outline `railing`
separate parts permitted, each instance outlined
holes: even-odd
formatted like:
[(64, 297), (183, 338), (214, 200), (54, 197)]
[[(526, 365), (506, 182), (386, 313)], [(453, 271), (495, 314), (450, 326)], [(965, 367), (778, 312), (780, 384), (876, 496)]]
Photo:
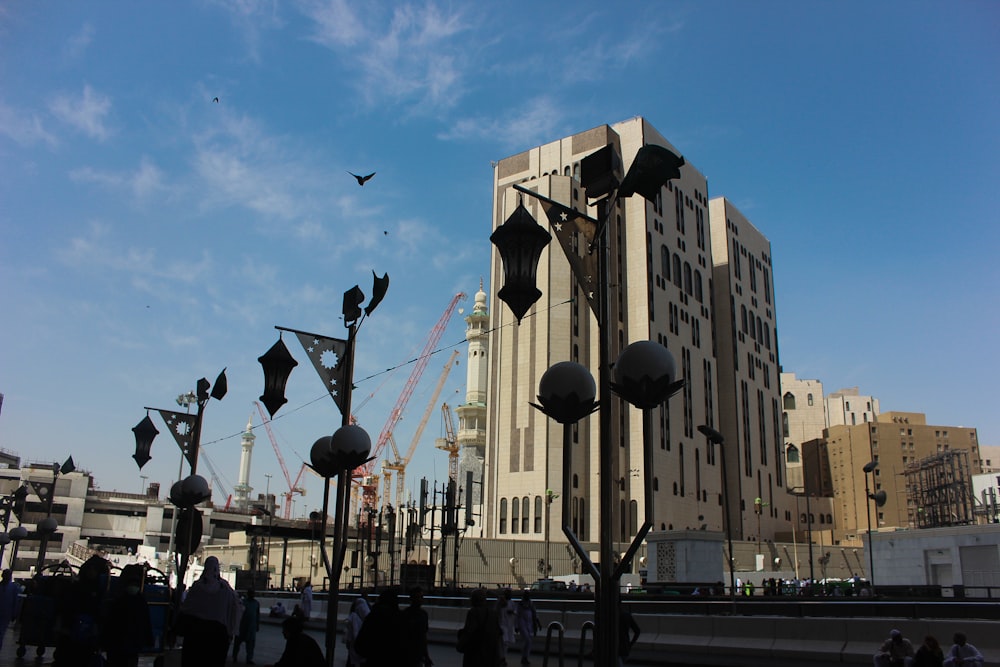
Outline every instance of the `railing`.
[(558, 643), (558, 663), (559, 667), (564, 667), (564, 650), (563, 646), (564, 628), (562, 624), (556, 620), (548, 624), (547, 628), (543, 654), (543, 667), (548, 667), (552, 635), (554, 630), (557, 631)]

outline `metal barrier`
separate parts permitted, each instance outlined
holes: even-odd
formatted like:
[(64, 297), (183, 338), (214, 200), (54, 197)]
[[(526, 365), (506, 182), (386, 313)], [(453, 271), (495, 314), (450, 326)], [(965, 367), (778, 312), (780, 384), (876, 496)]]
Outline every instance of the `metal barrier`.
[(578, 662), (579, 667), (583, 667), (584, 658), (587, 654), (585, 650), (587, 631), (590, 630), (592, 637), (595, 630), (595, 625), (593, 621), (586, 621), (581, 625), (581, 630), (578, 657), (579, 655)]
[(558, 663), (559, 667), (564, 667), (564, 651), (563, 647), (564, 629), (563, 625), (557, 621), (552, 621), (547, 626), (545, 643), (544, 646), (542, 667), (548, 667), (549, 652), (553, 630), (558, 630)]

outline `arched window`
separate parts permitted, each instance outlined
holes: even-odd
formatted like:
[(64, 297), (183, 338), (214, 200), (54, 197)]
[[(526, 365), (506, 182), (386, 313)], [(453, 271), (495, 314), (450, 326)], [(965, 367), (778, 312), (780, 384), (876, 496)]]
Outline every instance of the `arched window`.
[(519, 531), (520, 524), (519, 519), (519, 513), (520, 503), (516, 497), (511, 500), (511, 533), (516, 535)]
[(503, 497), (500, 501), (499, 522), (499, 534), (506, 534), (507, 530), (507, 499)]
[(694, 275), (694, 294), (695, 298), (698, 302), (703, 303), (703, 290), (702, 277), (700, 271), (695, 270)]
[[(796, 409), (795, 396), (790, 392), (786, 392), (783, 397), (783, 410), (792, 410)], [(811, 397), (811, 393), (809, 396)]]
[(826, 515), (827, 519), (827, 523), (829, 524), (832, 524), (833, 522), (831, 513)]
[(798, 448), (794, 444), (789, 444), (786, 449), (786, 463), (800, 463), (800, 453)]
[(542, 496), (535, 496), (534, 501), (534, 531), (536, 534), (542, 532)]
[(585, 500), (580, 497), (579, 504), (581, 518), (578, 534), (580, 541), (586, 540), (587, 523), (586, 521)]
[(813, 394), (809, 393), (807, 396), (807, 404), (812, 407), (814, 403)]
[(574, 533), (579, 534), (578, 525), (578, 499), (574, 497), (571, 504), (572, 506), (572, 525)]
[(682, 282), (681, 261), (680, 256), (675, 254), (672, 258), (673, 280), (675, 286), (680, 287), (682, 286)]
[(741, 324), (743, 334), (748, 334), (748, 318), (746, 306), (741, 304)]
[(638, 531), (638, 518), (637, 501), (634, 499), (630, 501), (629, 508), (629, 535), (635, 535)]
[(530, 508), (529, 499), (526, 495), (522, 500), (522, 524), (521, 531), (524, 535), (529, 533), (530, 513)]
[(685, 262), (684, 265), (684, 288), (685, 292), (689, 295), (693, 295), (693, 284), (692, 271), (691, 267), (689, 263)]
[(756, 319), (757, 337), (757, 341), (761, 343), (763, 342), (763, 327), (761, 318), (757, 315)]
[(782, 416), (782, 423), (783, 437), (789, 437), (790, 433), (788, 413), (783, 411)]
[(803, 524), (805, 524), (807, 520), (807, 517), (805, 513), (802, 513), (800, 516), (799, 522)]
[(770, 328), (768, 323), (765, 323), (764, 328), (764, 341), (766, 349), (771, 349), (771, 343)]
[(666, 281), (670, 281), (670, 253), (665, 245), (661, 245), (661, 270), (662, 278)]
[(578, 476), (577, 474), (573, 474), (572, 482), (573, 486), (573, 488), (578, 488), (579, 486)]

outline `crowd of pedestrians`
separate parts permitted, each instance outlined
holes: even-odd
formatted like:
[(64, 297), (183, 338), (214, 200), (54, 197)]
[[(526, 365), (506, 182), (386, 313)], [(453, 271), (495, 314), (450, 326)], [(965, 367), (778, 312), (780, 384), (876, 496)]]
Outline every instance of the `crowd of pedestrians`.
[(952, 647), (945, 653), (942, 649), (938, 640), (932, 636), (926, 636), (919, 648), (914, 649), (912, 642), (898, 629), (893, 629), (874, 656), (874, 667), (982, 667), (985, 659), (976, 647), (968, 643), (964, 633), (958, 632), (954, 634)]

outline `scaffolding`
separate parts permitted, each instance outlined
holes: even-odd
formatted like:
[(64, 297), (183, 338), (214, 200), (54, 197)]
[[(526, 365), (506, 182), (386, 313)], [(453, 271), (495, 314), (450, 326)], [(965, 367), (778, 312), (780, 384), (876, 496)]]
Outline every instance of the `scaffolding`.
[(948, 450), (907, 465), (905, 470), (908, 504), (913, 523), (918, 528), (932, 528), (971, 524), (975, 523), (971, 476), (968, 452), (964, 450)]

